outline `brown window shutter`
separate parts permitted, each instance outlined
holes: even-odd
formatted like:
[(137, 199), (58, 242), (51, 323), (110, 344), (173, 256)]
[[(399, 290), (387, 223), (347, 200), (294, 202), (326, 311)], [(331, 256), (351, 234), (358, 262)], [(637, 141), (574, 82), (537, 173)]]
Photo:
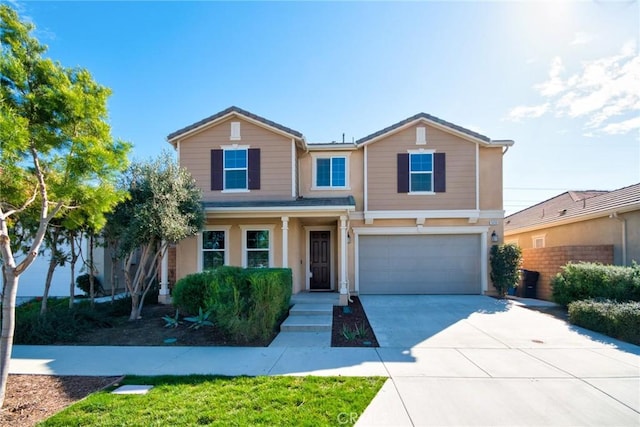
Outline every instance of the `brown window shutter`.
[(397, 153), (397, 193), (409, 193), (409, 153)]
[(219, 149), (211, 150), (211, 190), (216, 191), (223, 190), (223, 150)]
[(248, 189), (260, 189), (260, 149), (248, 149)]
[(446, 192), (446, 158), (445, 153), (434, 153), (434, 192)]

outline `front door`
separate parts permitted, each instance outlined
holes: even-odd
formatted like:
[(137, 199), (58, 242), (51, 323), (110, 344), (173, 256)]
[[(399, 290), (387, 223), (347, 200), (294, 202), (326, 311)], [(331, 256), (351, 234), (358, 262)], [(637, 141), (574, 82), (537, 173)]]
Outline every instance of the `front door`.
[(330, 247), (330, 231), (310, 231), (310, 273), (311, 271), (310, 286), (310, 290), (331, 290)]

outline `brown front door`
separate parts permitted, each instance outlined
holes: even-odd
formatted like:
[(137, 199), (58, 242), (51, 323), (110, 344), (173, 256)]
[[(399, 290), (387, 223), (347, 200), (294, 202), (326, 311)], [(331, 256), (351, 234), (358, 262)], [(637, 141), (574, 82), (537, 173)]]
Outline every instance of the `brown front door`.
[(331, 290), (330, 251), (330, 231), (310, 231), (310, 272), (311, 270), (310, 287), (311, 290)]

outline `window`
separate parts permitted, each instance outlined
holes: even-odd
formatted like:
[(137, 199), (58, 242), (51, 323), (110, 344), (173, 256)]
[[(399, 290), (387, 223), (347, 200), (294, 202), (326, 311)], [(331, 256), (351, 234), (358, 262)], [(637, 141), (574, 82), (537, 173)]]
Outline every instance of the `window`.
[(247, 158), (247, 149), (228, 149), (224, 151), (224, 190), (247, 189), (247, 167), (248, 163)]
[(410, 178), (409, 183), (410, 185), (409, 192), (433, 192), (433, 153), (410, 153)]
[(533, 243), (533, 248), (544, 248), (545, 246), (545, 235), (537, 235), (539, 236), (534, 236), (532, 237)]
[(419, 149), (397, 154), (397, 193), (420, 194), (427, 194), (442, 193), (446, 192), (446, 153), (435, 152), (432, 150)]
[(201, 247), (202, 253), (202, 270), (207, 270), (214, 269), (223, 265), (225, 265), (226, 255), (226, 234), (224, 230), (207, 230), (202, 233), (202, 243)]
[(218, 191), (240, 192), (250, 190), (260, 190), (260, 149), (246, 146), (240, 146), (234, 144), (211, 150), (211, 190)]
[(345, 188), (347, 185), (347, 164), (346, 157), (332, 157), (328, 158), (316, 158), (315, 179), (315, 187)]
[(246, 230), (246, 266), (250, 268), (266, 268), (270, 266), (270, 230)]

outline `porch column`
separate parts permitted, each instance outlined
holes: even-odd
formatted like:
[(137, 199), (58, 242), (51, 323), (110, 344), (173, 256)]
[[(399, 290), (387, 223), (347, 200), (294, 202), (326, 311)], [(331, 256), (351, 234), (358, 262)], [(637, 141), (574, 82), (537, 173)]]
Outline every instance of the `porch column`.
[(340, 286), (340, 305), (348, 305), (348, 288), (346, 267), (347, 261), (347, 217), (343, 215), (344, 216), (340, 216), (340, 274), (339, 278)]
[(159, 293), (158, 302), (161, 304), (171, 304), (171, 299), (169, 291), (168, 282), (168, 268), (169, 264), (168, 253), (168, 245), (166, 241), (162, 241), (161, 245), (162, 249), (161, 272), (160, 288)]
[(282, 268), (288, 268), (288, 225), (289, 217), (285, 216), (281, 218), (282, 224)]
[(488, 255), (488, 246), (487, 248), (488, 240), (488, 231), (481, 232), (481, 241), (480, 254), (481, 262), (480, 266), (481, 274), (481, 290), (483, 295), (488, 293), (488, 262), (489, 264)]

